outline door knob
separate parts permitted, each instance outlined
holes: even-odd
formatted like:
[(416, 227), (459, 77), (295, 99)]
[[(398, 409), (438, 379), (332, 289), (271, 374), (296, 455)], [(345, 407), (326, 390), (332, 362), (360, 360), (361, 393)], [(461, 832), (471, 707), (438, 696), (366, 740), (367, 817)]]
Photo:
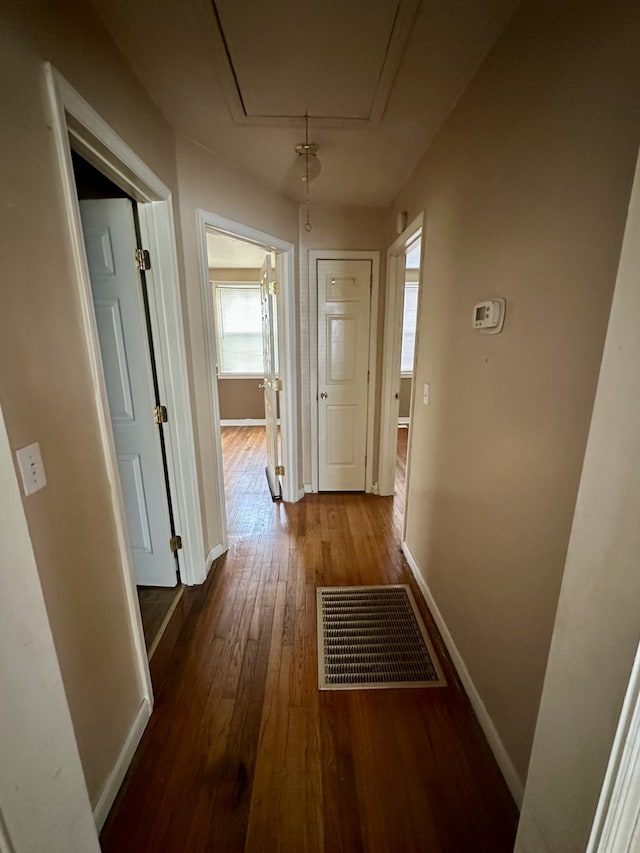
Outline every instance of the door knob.
[(322, 400), (327, 399), (328, 395), (326, 392), (321, 392), (320, 397)]

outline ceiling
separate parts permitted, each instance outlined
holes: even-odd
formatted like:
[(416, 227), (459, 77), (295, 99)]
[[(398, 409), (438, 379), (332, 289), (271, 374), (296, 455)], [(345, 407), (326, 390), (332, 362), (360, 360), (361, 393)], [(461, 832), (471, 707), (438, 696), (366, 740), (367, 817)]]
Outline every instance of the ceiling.
[[(325, 0), (312, 10), (301, 13), (299, 0), (280, 0), (276, 3), (256, 2), (239, 3), (234, 0), (210, 0), (216, 21), (213, 37), (220, 59), (218, 67), (229, 105), (235, 120), (240, 123), (282, 125), (298, 124), (300, 117), (308, 113), (315, 124), (357, 125), (381, 119), (419, 4), (418, 0), (379, 0), (374, 5), (368, 0)], [(286, 33), (286, 47), (273, 49), (282, 42), (282, 33)]]
[(520, 0), (320, 0), (312, 5), (290, 0), (90, 0), (149, 93), (177, 132), (206, 147), (223, 160), (241, 167), (263, 183), (296, 200), (303, 200), (304, 186), (294, 172), (295, 145), (304, 141), (304, 113), (309, 113), (309, 140), (318, 144), (322, 171), (311, 187), (312, 201), (328, 204), (387, 206), (394, 198), (498, 36)]
[(210, 268), (237, 269), (255, 269), (260, 270), (264, 263), (267, 249), (263, 247), (213, 231), (208, 230), (206, 234), (208, 262)]

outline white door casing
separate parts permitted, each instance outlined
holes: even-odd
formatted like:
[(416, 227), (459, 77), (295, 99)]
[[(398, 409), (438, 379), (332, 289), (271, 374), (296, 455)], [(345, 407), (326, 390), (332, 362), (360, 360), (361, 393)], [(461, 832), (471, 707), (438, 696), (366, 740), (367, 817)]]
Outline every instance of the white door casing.
[(129, 199), (81, 200), (80, 208), (107, 394), (130, 545), (137, 585), (173, 586), (177, 583), (175, 558), (169, 549), (170, 529), (168, 501), (158, 430), (153, 415), (155, 405), (140, 276), (135, 263), (136, 239), (132, 205)]
[(263, 360), (264, 376), (262, 385), (264, 393), (266, 440), (267, 449), (266, 472), (270, 490), (273, 500), (280, 499), (282, 495), (282, 489), (279, 472), (280, 460), (277, 417), (278, 405), (278, 385), (276, 348), (278, 344), (276, 336), (277, 296), (277, 283), (272, 266), (270, 255), (266, 255), (261, 272), (260, 294), (261, 298)]
[(365, 478), (367, 447), (369, 350), (371, 306), (372, 264), (370, 260), (319, 260), (317, 270), (318, 296), (318, 488), (322, 491), (357, 491), (365, 489)]
[[(396, 396), (400, 389), (400, 367), (406, 258), (407, 249), (422, 234), (423, 214), (419, 214), (389, 247), (387, 254), (386, 298), (384, 320), (384, 343), (382, 373), (380, 432), (379, 447), (379, 494), (384, 495), (394, 495), (397, 447), (397, 427), (399, 400)], [(407, 463), (407, 481), (410, 473), (410, 448)], [(408, 500), (407, 482), (404, 487)], [(416, 353), (417, 351), (417, 329), (416, 331)]]

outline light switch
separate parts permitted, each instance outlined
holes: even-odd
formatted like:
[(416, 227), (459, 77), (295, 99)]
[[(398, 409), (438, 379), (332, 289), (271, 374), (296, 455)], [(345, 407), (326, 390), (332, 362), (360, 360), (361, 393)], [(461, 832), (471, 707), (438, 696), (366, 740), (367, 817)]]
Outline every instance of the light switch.
[(424, 384), (423, 399), (424, 405), (428, 405), (429, 403), (430, 391), (430, 385), (428, 384)]
[(16, 451), (16, 455), (22, 479), (24, 492), (26, 496), (30, 495), (46, 486), (46, 478), (40, 450), (39, 444), (37, 442)]

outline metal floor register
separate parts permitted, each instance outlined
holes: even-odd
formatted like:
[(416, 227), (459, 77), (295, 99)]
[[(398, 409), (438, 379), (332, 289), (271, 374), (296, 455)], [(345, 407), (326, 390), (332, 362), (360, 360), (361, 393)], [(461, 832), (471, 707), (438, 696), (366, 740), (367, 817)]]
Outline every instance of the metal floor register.
[(318, 650), (318, 667), (319, 689), (324, 690), (445, 686), (446, 682), (409, 587), (405, 585), (385, 585), (381, 586), (338, 587), (317, 588)]

